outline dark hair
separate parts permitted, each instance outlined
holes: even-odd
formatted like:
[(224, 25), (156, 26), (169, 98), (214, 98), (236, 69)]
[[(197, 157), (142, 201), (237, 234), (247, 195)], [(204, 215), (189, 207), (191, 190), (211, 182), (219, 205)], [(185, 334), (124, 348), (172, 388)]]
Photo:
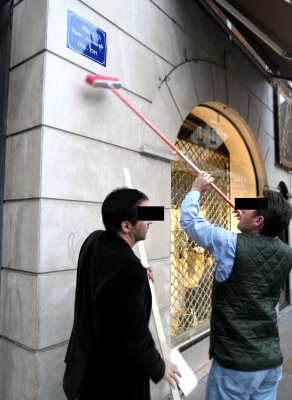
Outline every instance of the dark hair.
[(292, 208), (289, 202), (279, 193), (267, 190), (262, 193), (268, 200), (268, 208), (263, 210), (256, 210), (255, 215), (262, 215), (264, 218), (264, 226), (259, 234), (271, 237), (275, 237), (288, 228), (290, 221), (292, 217)]
[(137, 221), (137, 206), (144, 200), (148, 200), (148, 197), (142, 192), (138, 190), (124, 187), (125, 188), (118, 188), (112, 191), (105, 199), (102, 205), (102, 217), (104, 226), (107, 231), (118, 232), (121, 227), (121, 223), (124, 221), (128, 221), (135, 225)]

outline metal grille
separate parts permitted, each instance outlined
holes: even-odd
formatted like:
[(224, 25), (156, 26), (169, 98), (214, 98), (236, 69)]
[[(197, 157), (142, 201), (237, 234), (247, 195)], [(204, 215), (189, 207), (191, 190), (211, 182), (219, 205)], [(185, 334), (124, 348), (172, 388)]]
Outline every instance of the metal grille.
[[(172, 163), (172, 195), (171, 218), (171, 269), (172, 273), (171, 282), (171, 328), (172, 344), (176, 345), (188, 338), (197, 334), (209, 323), (211, 300), (211, 288), (215, 267), (215, 262), (210, 253), (206, 252), (203, 248), (189, 238), (180, 226), (180, 205), (189, 190), (196, 175), (182, 159)], [(229, 153), (217, 134), (208, 127), (200, 125), (190, 128), (185, 122), (177, 138), (176, 146), (201, 169), (210, 172), (215, 179), (215, 183), (228, 197), (230, 192), (229, 181)], [(209, 190), (201, 196), (200, 204), (202, 216), (207, 218), (210, 222), (218, 224), (226, 229), (230, 229), (230, 211), (228, 206), (213, 190)]]

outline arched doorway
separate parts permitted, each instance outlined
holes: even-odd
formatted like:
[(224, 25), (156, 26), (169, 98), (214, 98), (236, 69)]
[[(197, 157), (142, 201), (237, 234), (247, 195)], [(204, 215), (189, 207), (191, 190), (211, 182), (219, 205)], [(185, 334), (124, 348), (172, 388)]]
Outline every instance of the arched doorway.
[[(257, 148), (249, 146), (246, 132), (239, 130), (238, 125), (243, 124), (243, 120), (233, 112), (234, 121), (227, 115), (231, 111), (226, 108), (223, 114), (223, 105), (216, 103), (207, 103), (194, 108), (184, 121), (177, 137), (176, 146), (201, 169), (209, 172), (214, 176), (216, 185), (233, 201), (237, 197), (255, 197), (267, 182), (263, 166), (257, 167), (256, 163), (260, 164), (260, 155)], [(179, 160), (172, 163), (171, 242), (171, 337), (173, 346), (180, 346), (193, 338), (204, 334), (209, 328), (210, 307), (211, 299), (211, 286), (216, 265), (212, 256), (196, 243), (191, 240), (181, 228), (179, 223), (180, 211), (180, 205), (186, 194), (190, 190), (191, 184), (196, 175), (183, 161)], [(215, 192), (210, 190), (201, 197), (201, 213), (212, 222), (231, 230), (237, 231), (237, 221), (233, 216), (229, 207)]]

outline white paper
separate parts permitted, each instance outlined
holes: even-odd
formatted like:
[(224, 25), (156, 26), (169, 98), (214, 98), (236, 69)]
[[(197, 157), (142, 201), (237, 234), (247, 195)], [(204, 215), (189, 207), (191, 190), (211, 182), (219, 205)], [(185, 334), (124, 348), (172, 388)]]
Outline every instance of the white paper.
[(186, 396), (196, 387), (198, 382), (196, 376), (186, 362), (177, 348), (175, 348), (171, 350), (171, 361), (175, 364), (176, 364), (178, 369), (182, 376), (182, 378), (178, 377), (179, 381), (179, 386), (183, 392), (184, 396)]

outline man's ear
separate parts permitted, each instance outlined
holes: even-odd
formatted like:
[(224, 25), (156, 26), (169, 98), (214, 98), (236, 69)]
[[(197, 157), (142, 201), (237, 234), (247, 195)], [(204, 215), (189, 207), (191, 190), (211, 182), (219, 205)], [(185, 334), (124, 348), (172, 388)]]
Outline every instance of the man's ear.
[(127, 234), (131, 231), (132, 226), (131, 222), (127, 221), (123, 221), (121, 224), (121, 232)]
[(264, 225), (264, 216), (260, 215), (257, 215), (254, 219), (254, 220), (256, 227), (260, 228), (261, 230)]

